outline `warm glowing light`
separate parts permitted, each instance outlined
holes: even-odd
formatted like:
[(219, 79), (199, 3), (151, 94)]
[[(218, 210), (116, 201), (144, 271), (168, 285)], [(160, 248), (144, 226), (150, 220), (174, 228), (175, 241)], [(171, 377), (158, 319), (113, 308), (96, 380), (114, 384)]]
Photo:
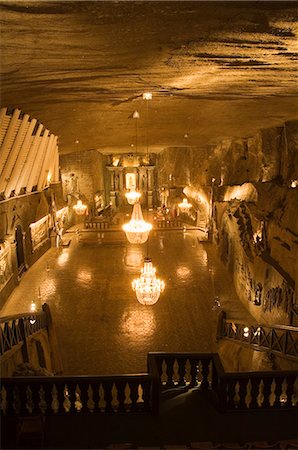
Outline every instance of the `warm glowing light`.
[(185, 266), (179, 266), (176, 270), (177, 277), (182, 280), (188, 279), (191, 274), (191, 272), (189, 268)]
[(87, 209), (87, 205), (84, 205), (81, 200), (78, 200), (76, 205), (73, 206), (73, 208), (77, 215), (84, 215), (86, 213)]
[(47, 181), (50, 185), (52, 177), (52, 176), (51, 172), (48, 172), (47, 179)]
[(143, 100), (152, 100), (152, 93), (150, 92), (147, 92), (143, 93)]
[(141, 195), (141, 193), (136, 191), (133, 189), (131, 189), (127, 194), (126, 192), (125, 196), (129, 204), (133, 205), (140, 199)]
[(35, 302), (34, 301), (33, 299), (30, 306), (30, 311), (33, 313), (35, 313), (37, 309), (37, 306)]
[(112, 160), (112, 165), (115, 167), (117, 167), (120, 161), (120, 158), (114, 157)]
[(249, 326), (248, 328), (247, 326), (243, 328), (243, 335), (245, 338), (249, 337)]
[(292, 180), (291, 184), (291, 188), (296, 188), (298, 185), (298, 179), (294, 180)]
[(178, 206), (181, 212), (184, 213), (188, 213), (190, 209), (192, 206), (185, 197), (182, 202), (183, 203), (179, 203)]
[(123, 229), (129, 242), (131, 243), (140, 244), (145, 243), (153, 226), (149, 223), (144, 221), (142, 213), (141, 206), (139, 203), (135, 203), (134, 205), (132, 214), (130, 222), (123, 225)]
[(152, 264), (151, 258), (145, 258), (144, 262), (144, 266), (141, 270), (141, 276), (137, 279), (133, 280), (132, 285), (133, 290), (136, 292), (137, 298), (140, 303), (144, 305), (151, 305), (155, 304), (158, 300), (160, 295), (163, 291), (165, 287), (165, 283), (161, 280), (156, 278), (156, 270)]

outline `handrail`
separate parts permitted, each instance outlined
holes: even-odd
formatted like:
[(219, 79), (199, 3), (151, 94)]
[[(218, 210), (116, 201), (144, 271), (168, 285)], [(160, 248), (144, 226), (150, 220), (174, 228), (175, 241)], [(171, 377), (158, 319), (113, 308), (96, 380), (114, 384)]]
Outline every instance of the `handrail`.
[(257, 350), (266, 350), (281, 356), (291, 359), (297, 360), (298, 356), (298, 328), (296, 327), (284, 325), (273, 326), (261, 325), (257, 324), (251, 325), (240, 323), (230, 319), (226, 319), (224, 311), (222, 311), (218, 319), (217, 339), (227, 339), (235, 341), (251, 347)]
[(283, 371), (232, 373), (225, 372), (218, 354), (210, 353), (167, 353), (160, 352), (147, 354), (148, 373), (128, 375), (94, 376), (15, 377), (2, 379), (1, 397), (0, 406), (3, 413), (8, 415), (57, 414), (75, 414), (80, 412), (89, 413), (116, 413), (121, 412), (158, 414), (162, 390), (186, 387), (186, 389), (193, 388), (204, 391), (211, 390), (216, 394), (217, 406), (222, 410), (276, 410), (283, 409), (294, 410), (297, 414), (298, 400), (298, 378), (297, 371)]

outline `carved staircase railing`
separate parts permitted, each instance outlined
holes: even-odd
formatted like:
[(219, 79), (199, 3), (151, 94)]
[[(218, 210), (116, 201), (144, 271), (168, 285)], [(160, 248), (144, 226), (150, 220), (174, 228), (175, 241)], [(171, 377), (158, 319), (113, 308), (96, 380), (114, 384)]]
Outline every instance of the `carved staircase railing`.
[(43, 311), (36, 313), (32, 314), (32, 313), (21, 314), (10, 316), (0, 318), (0, 354), (1, 356), (6, 352), (10, 350), (15, 346), (19, 344), (24, 344), (26, 338), (41, 330), (42, 329), (47, 327), (48, 323), (48, 317), (45, 311)]
[(18, 377), (2, 379), (0, 407), (4, 415), (64, 414), (93, 413), (158, 413), (162, 391), (169, 389), (177, 389), (177, 393), (181, 393), (181, 387), (190, 388), (204, 392), (213, 392), (212, 400), (221, 411), (242, 410), (294, 410), (297, 415), (298, 399), (298, 378), (297, 371), (279, 371), (235, 373), (226, 373), (217, 354), (185, 353), (148, 353), (148, 374), (91, 377), (87, 376), (67, 377)]
[(234, 340), (258, 350), (265, 350), (290, 359), (297, 361), (298, 357), (298, 327), (276, 325), (271, 327), (266, 325), (247, 325), (231, 320), (226, 319), (223, 311), (219, 318), (218, 334), (218, 338)]

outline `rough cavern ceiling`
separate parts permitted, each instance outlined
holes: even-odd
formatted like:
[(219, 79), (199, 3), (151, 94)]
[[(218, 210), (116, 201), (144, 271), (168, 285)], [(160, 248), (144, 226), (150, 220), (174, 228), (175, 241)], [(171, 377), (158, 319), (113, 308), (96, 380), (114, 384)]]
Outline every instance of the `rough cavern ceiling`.
[(59, 152), (66, 153), (74, 150), (74, 141), (79, 139), (81, 149), (98, 149), (103, 152), (129, 152), (135, 136), (134, 122), (129, 118), (135, 109), (142, 115), (139, 124), (139, 149), (145, 146), (145, 105), (141, 95), (145, 91), (153, 91), (153, 97), (149, 111), (149, 142), (151, 150), (159, 151), (166, 147), (188, 145), (198, 147), (229, 137), (242, 137), (252, 135), (260, 128), (281, 125), (285, 121), (297, 118), (297, 46), (297, 2), (115, 2), (83, 1), (53, 2), (1, 1), (1, 106), (16, 107), (38, 119), (59, 138)]

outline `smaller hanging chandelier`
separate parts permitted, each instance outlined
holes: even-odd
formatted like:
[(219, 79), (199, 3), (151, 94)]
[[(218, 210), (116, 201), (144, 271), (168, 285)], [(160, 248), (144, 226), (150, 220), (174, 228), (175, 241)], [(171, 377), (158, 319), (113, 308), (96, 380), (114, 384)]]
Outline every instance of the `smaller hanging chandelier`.
[(155, 304), (158, 300), (160, 295), (163, 291), (165, 287), (165, 283), (161, 280), (156, 277), (156, 270), (152, 263), (152, 259), (148, 257), (144, 259), (144, 266), (141, 270), (141, 274), (139, 278), (133, 280), (132, 285), (133, 290), (136, 291), (137, 299), (141, 304), (146, 305), (151, 305)]
[(142, 213), (141, 206), (139, 203), (134, 203), (133, 210), (130, 222), (123, 225), (123, 229), (126, 234), (127, 239), (130, 243), (139, 244), (145, 243), (153, 226), (149, 223), (144, 221)]
[(188, 213), (190, 209), (192, 206), (185, 197), (182, 202), (183, 203), (179, 203), (178, 206), (181, 212), (184, 213)]
[(133, 188), (131, 190), (125, 194), (125, 196), (127, 200), (130, 205), (134, 205), (137, 201), (138, 202), (141, 196), (141, 193), (137, 191)]
[(87, 209), (87, 205), (83, 204), (81, 200), (78, 200), (76, 205), (73, 206), (73, 208), (76, 214), (79, 215), (84, 215), (86, 213)]

